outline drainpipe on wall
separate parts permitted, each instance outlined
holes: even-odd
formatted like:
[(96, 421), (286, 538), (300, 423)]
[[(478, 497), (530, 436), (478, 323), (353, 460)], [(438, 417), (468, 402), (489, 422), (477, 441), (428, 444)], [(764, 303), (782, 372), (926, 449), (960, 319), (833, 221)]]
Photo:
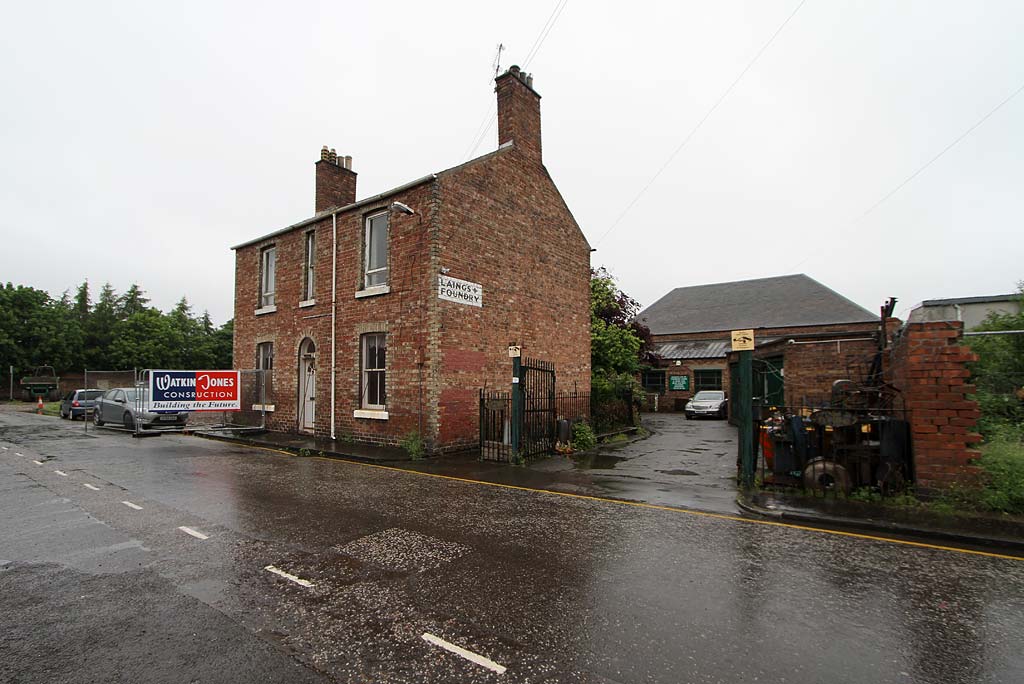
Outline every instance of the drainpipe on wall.
[(336, 440), (336, 398), (335, 394), (336, 376), (336, 291), (337, 231), (337, 214), (332, 212), (332, 270), (331, 293), (331, 369), (330, 392), (331, 414), (331, 431), (330, 435), (332, 440)]

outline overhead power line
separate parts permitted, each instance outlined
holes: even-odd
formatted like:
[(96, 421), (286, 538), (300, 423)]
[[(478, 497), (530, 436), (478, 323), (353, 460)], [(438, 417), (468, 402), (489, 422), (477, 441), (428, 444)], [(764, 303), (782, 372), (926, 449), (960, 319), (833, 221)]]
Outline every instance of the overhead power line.
[(936, 155), (907, 177), (894, 188), (884, 195), (861, 215), (857, 220), (863, 219), (909, 183), (960, 142), (1024, 90), (1024, 83), (945, 147)]
[(597, 241), (595, 247), (612, 232), (626, 215), (668, 167), (674, 159), (688, 144), (703, 125), (749, 71), (807, 1), (801, 0), (789, 15), (762, 46), (745, 67), (698, 122), (663, 164), (627, 205), (611, 225)]
[[(536, 57), (569, 0), (557, 0), (555, 5), (527, 53), (522, 65), (525, 70), (532, 60)], [(494, 123), (496, 113), (496, 105), (492, 103), (489, 108), (465, 154), (466, 159), (471, 158), (487, 136)]]
[[(848, 227), (853, 227), (865, 218), (886, 201), (902, 189), (959, 143), (1018, 95), (1024, 91), (1024, 83), (1010, 94), (947, 145), (938, 153), (909, 175), (853, 220), (849, 222)], [(812, 252), (793, 266), (790, 270), (794, 270), (803, 264), (816, 254)]]

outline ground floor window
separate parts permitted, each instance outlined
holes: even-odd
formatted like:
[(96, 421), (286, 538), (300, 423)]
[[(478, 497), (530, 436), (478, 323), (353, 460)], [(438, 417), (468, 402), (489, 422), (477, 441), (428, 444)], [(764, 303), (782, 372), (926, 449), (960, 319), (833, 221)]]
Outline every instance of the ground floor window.
[(642, 384), (646, 392), (659, 393), (665, 392), (665, 371), (661, 370), (647, 370), (642, 372)]
[(371, 333), (362, 335), (361, 342), (361, 398), (360, 404), (363, 409), (382, 410), (386, 409), (386, 333)]
[(264, 371), (260, 374), (260, 380), (263, 384), (262, 391), (258, 392), (257, 396), (261, 397), (262, 403), (272, 403), (272, 380), (274, 364), (274, 351), (272, 342), (265, 342), (257, 344), (257, 359), (256, 366), (257, 370)]
[(693, 371), (694, 385), (694, 391), (699, 392), (703, 390), (722, 390), (722, 369), (696, 369)]

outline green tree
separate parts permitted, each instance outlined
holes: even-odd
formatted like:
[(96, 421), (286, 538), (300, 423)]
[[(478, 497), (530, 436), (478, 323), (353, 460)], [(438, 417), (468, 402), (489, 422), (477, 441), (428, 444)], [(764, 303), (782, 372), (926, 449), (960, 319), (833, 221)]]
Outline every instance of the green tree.
[(109, 358), (115, 369), (146, 368), (175, 368), (180, 358), (180, 350), (184, 342), (180, 331), (175, 328), (170, 318), (155, 309), (146, 308), (119, 322), (114, 326), (112, 340), (109, 350)]
[(651, 344), (650, 331), (634, 319), (640, 308), (637, 302), (619, 289), (613, 277), (605, 268), (592, 271), (591, 284), (591, 363), (593, 380), (599, 381), (623, 375), (631, 376), (639, 370), (641, 362), (650, 356)]
[(233, 319), (229, 319), (226, 323), (214, 331), (211, 340), (211, 352), (214, 360), (212, 366), (215, 369), (231, 369), (233, 362)]
[[(982, 418), (978, 426), (986, 437), (1007, 426), (1019, 430), (1024, 429), (1024, 334), (1012, 334), (972, 336), (965, 337), (965, 341), (978, 356), (979, 360), (971, 365), (972, 381), (977, 388), (977, 396), (982, 412)], [(1024, 330), (1024, 280), (1017, 285), (1020, 296), (1020, 311), (1014, 314), (992, 312), (975, 331), (1007, 331)]]
[(108, 282), (101, 289), (99, 297), (84, 326), (85, 340), (84, 364), (89, 368), (100, 370), (121, 370), (113, 364), (108, 352), (113, 339), (114, 328), (118, 321), (118, 311), (120, 306), (118, 294)]
[(150, 299), (146, 298), (144, 292), (137, 284), (133, 283), (125, 294), (119, 299), (117, 312), (119, 320), (125, 320), (131, 316), (146, 310)]

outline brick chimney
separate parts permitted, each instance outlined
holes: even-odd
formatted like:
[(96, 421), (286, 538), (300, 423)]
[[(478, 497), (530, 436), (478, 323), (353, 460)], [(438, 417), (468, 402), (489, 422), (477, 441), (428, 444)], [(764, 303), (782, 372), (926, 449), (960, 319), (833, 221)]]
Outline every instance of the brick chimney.
[(328, 209), (345, 206), (356, 202), (356, 173), (351, 170), (352, 160), (351, 156), (339, 156), (333, 148), (329, 149), (324, 145), (321, 150), (321, 159), (316, 163), (315, 190), (315, 213), (319, 213)]
[(499, 145), (512, 141), (517, 149), (538, 162), (541, 161), (540, 95), (532, 88), (533, 77), (521, 71), (518, 66), (514, 65), (495, 79), (497, 96)]

